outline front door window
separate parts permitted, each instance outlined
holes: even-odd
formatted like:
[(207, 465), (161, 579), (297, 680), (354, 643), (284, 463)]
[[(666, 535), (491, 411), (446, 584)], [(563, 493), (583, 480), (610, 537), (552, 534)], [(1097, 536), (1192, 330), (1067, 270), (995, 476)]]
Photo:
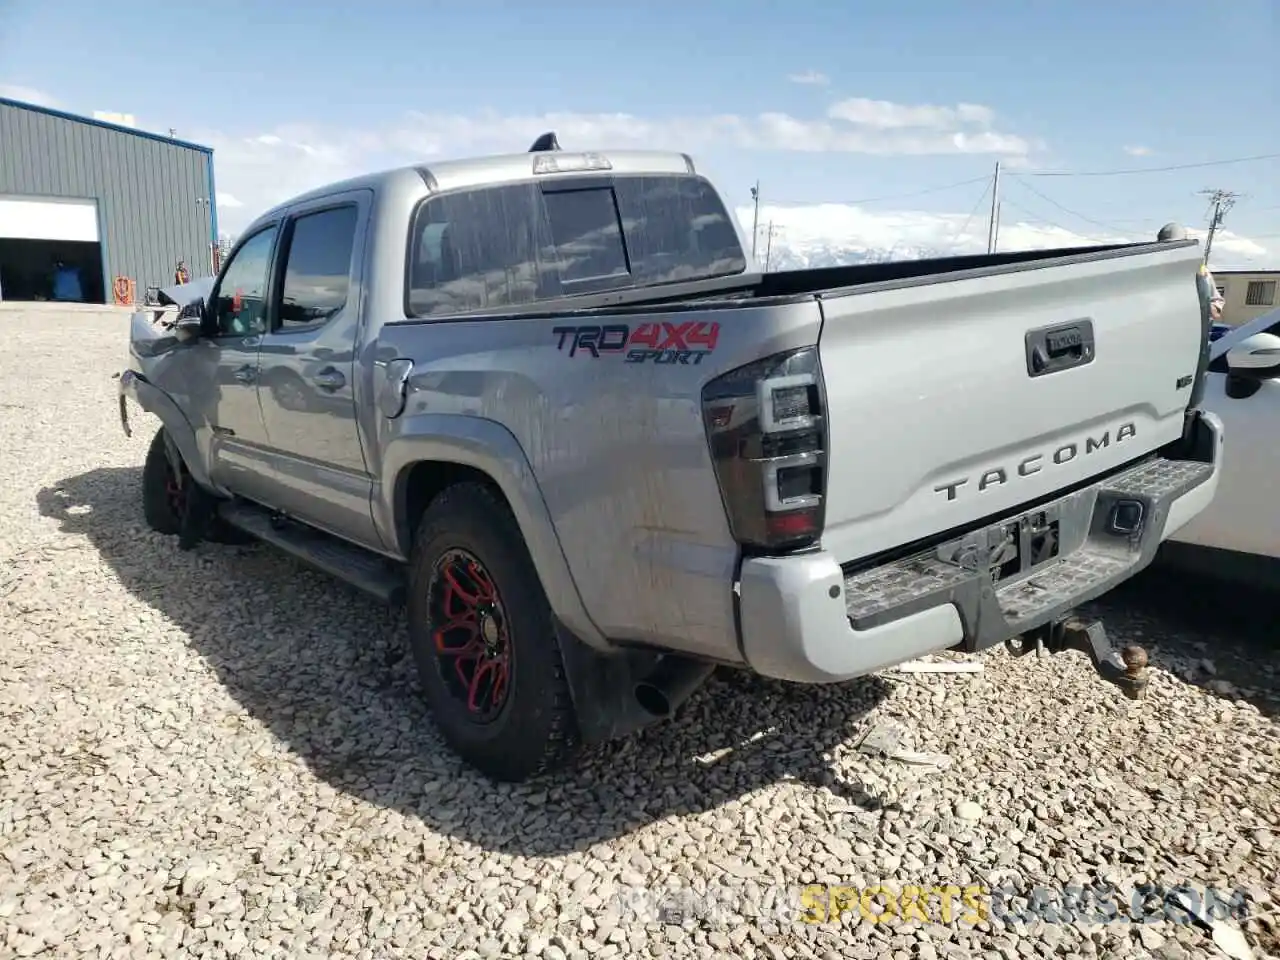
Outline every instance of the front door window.
[(222, 277), (213, 306), (213, 320), (217, 337), (246, 337), (266, 333), (266, 293), (269, 265), (277, 228), (273, 225), (256, 234), (244, 243), (230, 261)]

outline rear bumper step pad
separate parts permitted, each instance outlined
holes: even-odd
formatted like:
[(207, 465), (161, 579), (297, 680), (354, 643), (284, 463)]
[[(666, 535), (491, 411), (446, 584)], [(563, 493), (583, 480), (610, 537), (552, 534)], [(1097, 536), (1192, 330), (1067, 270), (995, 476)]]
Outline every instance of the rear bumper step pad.
[[(848, 575), (843, 583), (846, 611), (853, 628), (863, 631), (947, 602), (955, 604), (964, 623), (968, 649), (979, 649), (1048, 622), (1065, 609), (1092, 599), (1151, 561), (1162, 537), (1171, 504), (1213, 476), (1214, 463), (1155, 458), (1021, 515), (1015, 515), (906, 558)], [(1049, 526), (1057, 546), (1053, 558), (999, 579), (992, 569), (1025, 552), (1028, 538), (1017, 531), (1038, 530)]]

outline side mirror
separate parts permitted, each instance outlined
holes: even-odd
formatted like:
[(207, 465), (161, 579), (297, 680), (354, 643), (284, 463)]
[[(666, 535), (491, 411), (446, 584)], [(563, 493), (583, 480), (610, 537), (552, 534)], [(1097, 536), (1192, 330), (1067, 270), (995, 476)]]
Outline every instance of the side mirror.
[(1240, 400), (1247, 399), (1260, 390), (1264, 382), (1280, 376), (1280, 336), (1262, 332), (1246, 338), (1229, 350), (1225, 355), (1228, 371), (1225, 386), (1226, 397)]
[(1226, 355), (1227, 365), (1231, 376), (1254, 381), (1261, 381), (1280, 377), (1280, 336), (1264, 332), (1260, 332), (1246, 338), (1229, 350)]
[(174, 326), (175, 331), (180, 339), (190, 339), (198, 336), (203, 332), (205, 320), (204, 300), (198, 299), (185, 305), (180, 311)]

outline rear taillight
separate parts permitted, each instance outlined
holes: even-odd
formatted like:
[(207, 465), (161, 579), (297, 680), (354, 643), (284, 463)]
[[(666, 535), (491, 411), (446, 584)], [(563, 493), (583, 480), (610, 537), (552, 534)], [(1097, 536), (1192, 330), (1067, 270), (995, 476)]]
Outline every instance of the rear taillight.
[(766, 550), (795, 549), (817, 542), (823, 529), (825, 482), (825, 431), (817, 350), (813, 346), (768, 357), (731, 371), (706, 384), (702, 392), (702, 407), (714, 466), (734, 538), (745, 547)]

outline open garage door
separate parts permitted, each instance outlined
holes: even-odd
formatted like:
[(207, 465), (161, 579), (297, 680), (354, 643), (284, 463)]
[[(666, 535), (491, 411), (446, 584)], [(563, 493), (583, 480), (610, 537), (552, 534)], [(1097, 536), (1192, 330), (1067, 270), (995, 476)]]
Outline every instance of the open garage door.
[(105, 303), (105, 290), (96, 201), (0, 196), (0, 299), (11, 301), (55, 301)]

